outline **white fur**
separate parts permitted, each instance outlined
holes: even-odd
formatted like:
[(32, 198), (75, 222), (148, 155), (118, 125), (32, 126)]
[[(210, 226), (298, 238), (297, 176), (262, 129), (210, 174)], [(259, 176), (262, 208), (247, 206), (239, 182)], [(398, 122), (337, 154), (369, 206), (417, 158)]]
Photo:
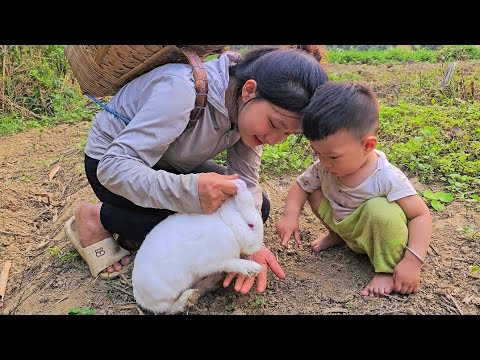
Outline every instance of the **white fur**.
[(156, 313), (175, 313), (182, 312), (202, 295), (198, 290), (191, 287), (207, 275), (223, 272), (234, 272), (250, 276), (257, 275), (262, 268), (258, 263), (240, 258), (241, 253), (249, 255), (259, 251), (263, 244), (263, 223), (260, 215), (256, 209), (253, 197), (242, 180), (234, 180), (238, 194), (228, 199), (214, 214), (174, 214), (155, 226), (145, 239), (137, 253), (132, 274), (133, 293), (136, 301), (144, 308)]

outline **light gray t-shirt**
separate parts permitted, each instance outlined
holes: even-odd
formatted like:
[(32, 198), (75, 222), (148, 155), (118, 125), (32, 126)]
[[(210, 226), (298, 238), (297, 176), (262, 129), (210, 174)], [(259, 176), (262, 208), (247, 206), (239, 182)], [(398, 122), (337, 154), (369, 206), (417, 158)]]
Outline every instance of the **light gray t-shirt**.
[(341, 183), (337, 176), (326, 171), (318, 159), (304, 173), (297, 177), (297, 182), (302, 189), (309, 193), (320, 188), (331, 205), (334, 219), (338, 221), (342, 220), (349, 215), (364, 202), (375, 197), (386, 197), (390, 203), (397, 200), (417, 193), (404, 173), (389, 162), (384, 153), (378, 150), (374, 150), (378, 156), (377, 167), (368, 178), (355, 188), (350, 188)]
[[(128, 126), (120, 119), (103, 109), (94, 118), (87, 141), (85, 153), (89, 156), (100, 161), (97, 172), (99, 181), (108, 189), (142, 207), (166, 209), (186, 213), (202, 213), (198, 193), (198, 178), (200, 174), (187, 174), (193, 169), (227, 149), (227, 174), (238, 173), (254, 194), (257, 208), (261, 208), (262, 196), (259, 184), (259, 170), (262, 147), (250, 148), (243, 143), (237, 130), (231, 128), (231, 123), (238, 119), (230, 119), (225, 103), (225, 93), (229, 80), (229, 66), (238, 61), (240, 54), (229, 52), (223, 54), (217, 59), (204, 63), (208, 78), (208, 93), (207, 104), (204, 114), (195, 126), (185, 130), (195, 101), (194, 81), (191, 66), (187, 64), (168, 64), (157, 68), (133, 80), (122, 88), (107, 105), (131, 120)], [(175, 170), (188, 175), (176, 175), (164, 170)]]

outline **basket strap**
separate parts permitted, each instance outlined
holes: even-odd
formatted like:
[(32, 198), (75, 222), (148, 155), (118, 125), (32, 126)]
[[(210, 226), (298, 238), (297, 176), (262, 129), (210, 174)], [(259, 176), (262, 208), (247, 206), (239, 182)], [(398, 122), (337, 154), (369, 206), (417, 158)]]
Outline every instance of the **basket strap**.
[[(196, 90), (195, 106), (190, 115), (190, 120), (186, 128), (190, 128), (195, 125), (204, 112), (206, 106), (208, 89), (207, 74), (202, 61), (194, 51), (187, 49), (181, 49), (183, 53), (186, 57), (193, 70), (193, 74), (195, 82), (195, 92)], [(86, 92), (83, 94), (85, 95), (109, 112), (123, 120), (127, 125), (131, 120), (120, 114), (90, 94)], [(101, 57), (98, 61), (101, 62)]]
[(189, 64), (192, 66), (195, 85), (196, 96), (195, 101), (195, 105), (194, 109), (190, 112), (190, 120), (187, 128), (194, 126), (199, 119), (203, 114), (206, 106), (208, 89), (207, 74), (202, 61), (196, 53), (190, 49), (182, 48), (181, 50), (188, 60)]

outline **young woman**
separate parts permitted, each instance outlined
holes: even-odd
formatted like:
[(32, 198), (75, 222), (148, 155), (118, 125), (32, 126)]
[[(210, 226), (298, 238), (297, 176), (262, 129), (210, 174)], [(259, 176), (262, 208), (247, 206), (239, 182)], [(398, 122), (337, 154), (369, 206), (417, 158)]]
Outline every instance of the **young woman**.
[[(125, 247), (133, 243), (139, 245), (153, 227), (173, 212), (212, 213), (229, 197), (235, 195), (237, 189), (230, 180), (241, 177), (255, 193), (257, 207), (266, 221), (270, 203), (259, 187), (259, 169), (263, 145), (281, 143), (290, 134), (301, 131), (300, 114), (317, 87), (329, 79), (319, 62), (318, 49), (314, 46), (305, 46), (305, 49), (288, 47), (265, 47), (254, 49), (243, 58), (238, 53), (226, 52), (217, 59), (203, 63), (208, 77), (208, 100), (204, 113), (194, 126), (187, 126), (196, 98), (191, 66), (186, 64), (169, 64), (161, 66), (127, 83), (107, 105), (131, 120), (128, 124), (105, 110), (100, 111), (93, 120), (85, 150), (85, 168), (87, 177), (100, 203), (79, 203), (73, 218), (66, 224), (67, 234), (89, 266), (93, 276), (105, 278), (117, 276), (131, 261), (126, 250), (119, 247), (111, 234), (119, 234), (119, 242)], [(261, 292), (266, 288), (268, 266), (281, 279), (285, 275), (272, 253), (265, 247), (251, 257), (264, 267), (258, 276), (257, 290)], [(235, 291), (246, 293), (253, 287), (254, 279), (239, 275), (235, 284)], [(227, 149), (227, 168), (222, 167), (208, 160)], [(223, 285), (228, 286), (236, 274), (228, 274)]]

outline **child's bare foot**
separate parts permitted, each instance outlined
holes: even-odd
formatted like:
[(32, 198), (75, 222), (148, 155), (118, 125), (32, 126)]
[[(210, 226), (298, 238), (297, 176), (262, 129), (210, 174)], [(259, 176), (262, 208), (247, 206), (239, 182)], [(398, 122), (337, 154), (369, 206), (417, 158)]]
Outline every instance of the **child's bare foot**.
[[(86, 202), (82, 202), (76, 207), (75, 216), (79, 240), (83, 248), (86, 247), (111, 236), (109, 232), (104, 229), (100, 221), (100, 212), (101, 204), (99, 203), (95, 204)], [(105, 270), (110, 273), (121, 270), (123, 266), (128, 265), (131, 261), (129, 257), (124, 257), (119, 261), (108, 267)]]
[(380, 297), (392, 293), (394, 287), (393, 274), (389, 273), (376, 273), (368, 285), (358, 293), (363, 296), (371, 296)]
[(315, 253), (319, 253), (319, 252), (331, 247), (342, 244), (344, 242), (343, 240), (339, 235), (332, 231), (330, 231), (327, 235), (321, 236), (319, 237), (311, 243), (311, 248)]

